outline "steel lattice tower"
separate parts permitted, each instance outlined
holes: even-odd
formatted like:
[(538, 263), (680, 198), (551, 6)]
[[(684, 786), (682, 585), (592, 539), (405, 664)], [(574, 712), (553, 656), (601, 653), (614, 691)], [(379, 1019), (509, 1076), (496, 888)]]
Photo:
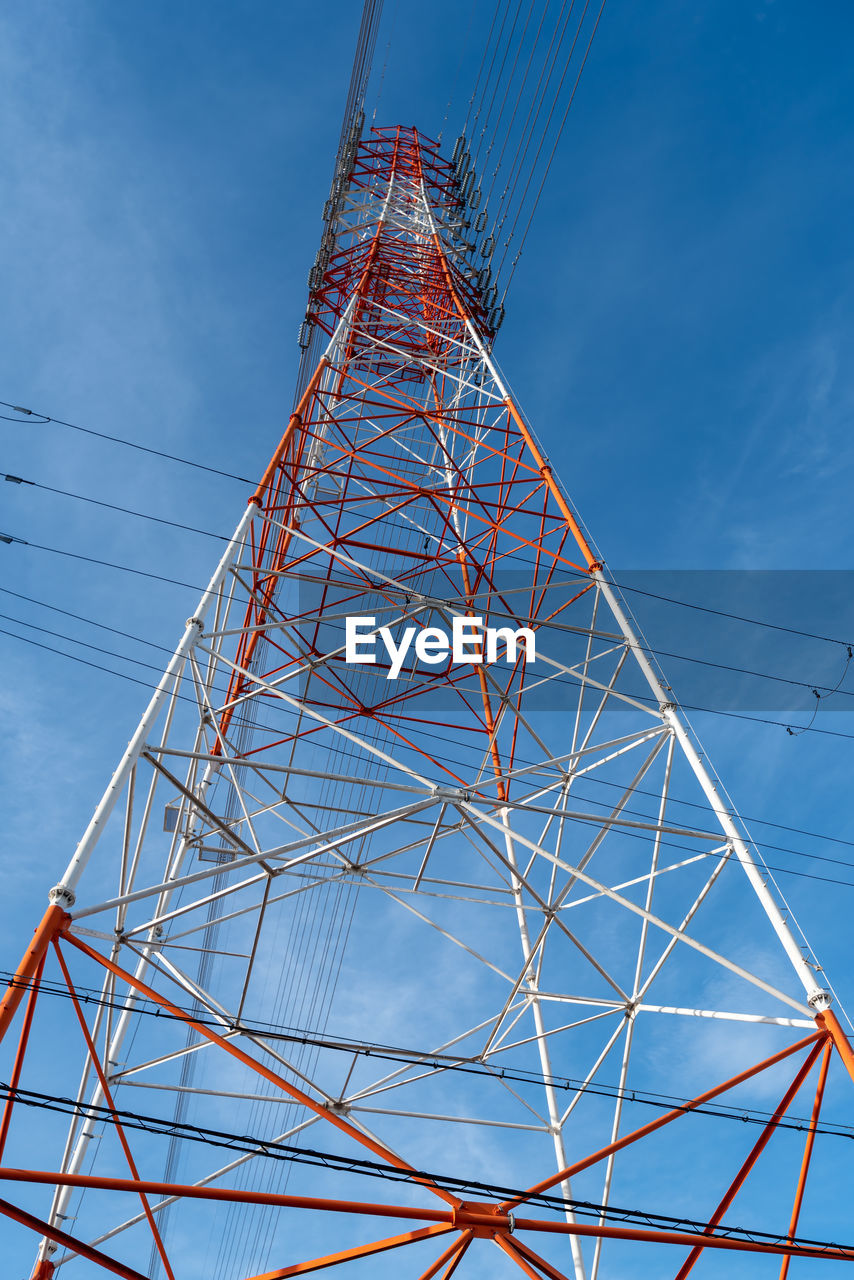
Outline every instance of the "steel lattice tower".
[[(60, 1003), (63, 1030), (52, 1099), (72, 1124), (36, 1169), (0, 1168), (0, 1182), (54, 1189), (41, 1215), (2, 1200), (0, 1212), (43, 1237), (34, 1276), (93, 1274), (287, 1278), (338, 1264), (358, 1275), (526, 1274), (530, 1277), (720, 1274), (722, 1250), (752, 1256), (756, 1275), (786, 1275), (790, 1256), (854, 1260), (852, 1249), (800, 1239), (799, 1224), (825, 1083), (834, 1059), (854, 1077), (852, 1053), (811, 956), (806, 958), (746, 836), (490, 352), (498, 314), (460, 253), (469, 216), (456, 167), (412, 127), (350, 136), (323, 249), (312, 274), (311, 324), (328, 339), (299, 403), (58, 886), (0, 1008), (11, 1086), (0, 1131), (0, 1155), (23, 1122), (32, 1041)], [(526, 667), (524, 651), (470, 652), (468, 663), (407, 656), (395, 679), (380, 648), (373, 667), (346, 661), (345, 617), (373, 617), (392, 639), (470, 618), (534, 633), (538, 660)], [(760, 1076), (776, 1094), (761, 1125), (727, 1124), (726, 1104)], [(727, 924), (733, 901), (749, 929), (773, 942), (779, 960), (753, 971)], [(685, 1045), (722, 1027), (740, 1032), (723, 1072)], [(751, 1234), (731, 1228), (730, 1206), (749, 1178), (758, 1192), (744, 1215)], [(286, 1224), (264, 1262), (247, 1225)], [(812, 1118), (793, 1140), (784, 1123), (796, 1099)], [(704, 1113), (714, 1106), (723, 1135), (710, 1158)], [(701, 806), (690, 825), (674, 816), (674, 798)], [(678, 1100), (637, 1116), (654, 1092)], [(204, 1262), (203, 1241), (217, 1241), (220, 1262)], [(383, 1240), (373, 1218), (396, 1220)]]

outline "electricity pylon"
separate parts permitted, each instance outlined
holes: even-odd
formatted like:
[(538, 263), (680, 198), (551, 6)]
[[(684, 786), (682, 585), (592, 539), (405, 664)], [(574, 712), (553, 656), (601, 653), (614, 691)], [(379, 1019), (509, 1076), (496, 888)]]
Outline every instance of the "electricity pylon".
[[(290, 1277), (337, 1265), (363, 1275), (525, 1274), (531, 1277), (718, 1274), (744, 1257), (753, 1274), (787, 1274), (791, 1257), (854, 1260), (854, 1249), (801, 1236), (802, 1215), (815, 1213), (807, 1184), (826, 1081), (834, 1060), (854, 1077), (852, 1053), (811, 956), (805, 957), (763, 868), (490, 352), (500, 313), (473, 264), (478, 226), (459, 146), (452, 162), (413, 128), (393, 127), (349, 139), (315, 270), (308, 322), (328, 343), (19, 966), (0, 1008), (0, 1033), (14, 1054), (0, 1136), (0, 1183), (53, 1188), (50, 1209), (0, 1203), (0, 1213), (41, 1236), (35, 1277), (111, 1272), (124, 1277)], [(33, 1102), (72, 1117), (64, 1148), (39, 1131), (47, 1168), (8, 1166)], [(456, 659), (442, 640), (457, 627), (485, 636), (472, 618), (495, 630)], [(347, 618), (361, 618), (360, 654), (347, 651)], [(809, 1120), (787, 1123), (803, 1085)], [(55, 1048), (33, 1064), (43, 1022)], [(407, 1184), (389, 1199), (377, 1180)], [(373, 1218), (396, 1222), (381, 1240)]]

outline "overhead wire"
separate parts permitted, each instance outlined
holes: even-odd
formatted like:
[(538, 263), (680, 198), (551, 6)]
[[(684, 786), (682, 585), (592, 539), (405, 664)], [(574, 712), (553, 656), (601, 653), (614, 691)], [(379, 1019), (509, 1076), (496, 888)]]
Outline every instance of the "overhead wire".
[[(854, 654), (852, 643), (838, 638), (753, 618), (655, 593), (624, 583), (613, 581), (614, 586), (664, 602), (793, 635), (843, 646), (847, 649), (847, 656), (841, 676), (834, 686), (824, 685), (820, 682), (804, 680), (690, 655), (681, 654), (644, 644), (638, 645), (642, 650), (654, 656), (689, 662), (721, 670), (802, 688), (813, 692), (817, 699), (840, 692), (846, 697), (854, 697), (854, 692), (841, 688)], [(231, 540), (225, 535), (184, 523), (175, 522), (153, 514), (19, 477), (0, 473), (0, 477), (50, 493), (141, 519), (175, 528), (227, 543)], [(0, 540), (29, 546), (56, 554), (71, 556), (129, 573), (141, 573), (167, 583), (200, 590), (197, 586), (116, 563), (83, 556), (67, 550), (29, 542), (14, 535), (0, 535)], [(548, 621), (539, 625), (545, 628), (560, 629), (561, 625)], [(815, 718), (815, 712), (808, 726), (797, 729), (798, 734), (810, 727)], [(527, 623), (532, 619), (516, 619)]]
[[(708, 1223), (701, 1220), (582, 1200), (546, 1192), (532, 1192), (526, 1189), (418, 1169), (410, 1171), (376, 1161), (225, 1131), (186, 1125), (186, 1137), (206, 1144), (322, 1168), (416, 1186), (426, 1181), (458, 1193), (488, 1196), (496, 1200), (510, 1199), (543, 1208), (564, 1211), (571, 1209), (580, 1216), (593, 1216), (650, 1227), (668, 1226), (708, 1233)], [(10, 1092), (7, 1087), (5, 1096), (13, 1095), (17, 1104), (70, 1115), (94, 1113), (104, 1123), (160, 1134), (170, 1122), (135, 1112), (81, 1104), (51, 1095), (18, 1089)], [(770, 1242), (811, 1249), (848, 1249), (852, 1247), (834, 1242), (721, 1224), (715, 1227), (715, 1235), (726, 1239)], [(786, 1127), (782, 1121), (777, 1127)]]
[[(230, 1031), (263, 1038), (273, 1044), (308, 1045), (319, 1050), (364, 1058), (366, 1062), (391, 1063), (453, 1075), (457, 1074), (490, 1081), (537, 1087), (548, 1085), (565, 1093), (582, 1089), (592, 1096), (610, 1098), (663, 1110), (681, 1110), (688, 1115), (766, 1126), (773, 1113), (756, 1106), (716, 1101), (713, 1105), (692, 1106), (694, 1099), (689, 1096), (655, 1091), (636, 1086), (623, 1086), (553, 1073), (548, 1074), (518, 1065), (502, 1065), (462, 1054), (458, 1055), (322, 1034), (297, 1026), (279, 1026), (254, 1020), (241, 1020), (229, 1024)], [(223, 1023), (193, 1012), (193, 1007), (176, 1006), (180, 1012), (172, 1014), (148, 998), (139, 998), (134, 1005), (134, 1014), (183, 1025), (189, 1017), (202, 1027), (222, 1032)], [(122, 1009), (124, 1001), (106, 999), (98, 989), (75, 987), (80, 1003), (93, 1008)], [(815, 1133), (854, 1140), (854, 1125), (824, 1120)], [(67, 988), (59, 983), (44, 982), (39, 993), (62, 1000), (71, 1000)], [(812, 1123), (807, 1116), (788, 1115), (780, 1126), (800, 1133)], [(27, 984), (17, 981), (14, 973), (0, 970), (4, 981), (9, 980), (9, 985), (28, 989)], [(10, 1091), (8, 1084), (0, 1081), (0, 1093)]]
[(171, 656), (174, 651), (170, 647), (147, 639), (136, 633), (125, 631), (100, 622), (87, 615), (79, 614), (0, 585), (0, 592), (26, 602), (73, 619), (98, 629), (103, 630), (134, 641), (142, 645), (156, 649)]
[(0, 479), (18, 485), (22, 485), (55, 495), (68, 498), (169, 527), (211, 538), (226, 543), (231, 540), (228, 536), (191, 525), (169, 519), (90, 496), (58, 488), (30, 479), (7, 473), (0, 473)]
[[(173, 651), (168, 645), (158, 644), (153, 640), (149, 640), (131, 631), (123, 631), (107, 625), (81, 613), (74, 613), (29, 595), (0, 586), (1, 593), (12, 596), (29, 604), (35, 604), (39, 608), (49, 609), (51, 613), (59, 613), (76, 621), (122, 637), (157, 650), (162, 653), (172, 655)], [(753, 814), (739, 814), (744, 821), (766, 827), (772, 827), (780, 831), (790, 832), (797, 836), (806, 836), (813, 840), (824, 840), (837, 845), (845, 845), (854, 850), (854, 841), (841, 836), (829, 836), (824, 832), (811, 831), (803, 827), (794, 827), (787, 823), (775, 822), (767, 818), (758, 818)], [(667, 796), (671, 803), (707, 812), (709, 804), (700, 804), (694, 800), (685, 800), (671, 794)], [(620, 783), (614, 782), (588, 774), (583, 781), (588, 785), (593, 782), (598, 786), (619, 787)], [(639, 786), (634, 788), (635, 794), (651, 796), (655, 801), (661, 799), (657, 791), (651, 791)], [(801, 852), (782, 846), (772, 845), (762, 840), (763, 849), (774, 849), (781, 852)], [(50, 632), (64, 640), (73, 640), (72, 636), (65, 635), (61, 632)], [(823, 861), (838, 861), (825, 855), (812, 855), (821, 857)], [(20, 623), (24, 620), (12, 619), (6, 614), (6, 620)], [(854, 865), (839, 858), (840, 865)], [(109, 651), (113, 657), (122, 657), (122, 655)], [(728, 809), (720, 812), (730, 813)], [(56, 654), (62, 650), (54, 650)], [(23, 624), (29, 626), (29, 622)]]
[[(120, 678), (153, 691), (156, 685), (123, 672), (112, 669), (25, 636), (21, 636), (1, 627), (0, 634), (22, 641), (40, 649), (69, 659), (83, 665)], [(792, 868), (772, 865), (763, 861), (765, 866), (771, 871), (844, 887), (854, 887), (854, 882), (836, 877), (824, 876)], [(766, 841), (752, 840), (751, 844), (815, 861), (820, 861), (849, 866), (854, 864), (827, 856), (770, 844)], [(667, 839), (660, 843), (668, 847), (687, 852), (697, 852), (695, 847)], [(655, 838), (636, 831), (623, 831), (622, 835), (627, 838), (652, 842)], [(585, 795), (584, 802), (608, 810), (612, 806)], [(468, 762), (453, 759), (446, 751), (442, 754), (446, 762), (462, 766)], [(625, 809), (622, 812), (646, 818), (650, 816), (642, 811)], [(435, 738), (439, 742), (447, 742), (442, 736), (422, 730), (423, 736)], [(196, 705), (195, 699), (186, 695), (176, 694), (177, 699)], [(730, 854), (706, 852), (703, 856), (724, 859)], [(345, 756), (361, 757), (347, 749), (335, 747)], [(834, 839), (815, 833), (805, 833), (817, 838)], [(532, 764), (537, 763), (520, 757), (520, 763)], [(602, 779), (586, 778), (585, 782), (602, 782)], [(122, 660), (133, 661), (120, 654), (114, 654)], [(692, 803), (675, 800), (674, 803)], [(144, 666), (151, 664), (139, 663)], [(609, 785), (620, 786), (615, 783)]]
[[(652, 591), (630, 583), (609, 579), (621, 590), (693, 610), (796, 636), (823, 641), (845, 647), (854, 643), (854, 637), (845, 638), (807, 630), (749, 616)], [(128, 439), (111, 436), (56, 418), (44, 419), (136, 449), (152, 453), (162, 459), (212, 472), (250, 486), (254, 491), (258, 479), (250, 479), (212, 468), (192, 460), (148, 448)], [(111, 505), (84, 495), (56, 489), (55, 493), (104, 506)], [(224, 535), (204, 530), (192, 525), (183, 525), (179, 527), (207, 536), (223, 540)], [(116, 506), (114, 509), (146, 519), (160, 520), (153, 514)], [(505, 557), (511, 563), (534, 564), (533, 560), (520, 555)], [(24, 484), (36, 483), (25, 479)]]
[[(0, 535), (0, 540), (27, 546), (54, 554), (71, 558), (188, 589), (201, 592), (201, 586), (162, 575), (60, 548), (31, 542), (11, 535)], [(837, 638), (748, 617), (647, 591), (624, 584), (615, 583), (623, 589), (633, 591), (675, 604), (786, 633), (845, 646), (850, 650), (848, 642)], [(753, 677), (815, 690), (815, 683), (728, 664), (716, 663), (711, 660), (656, 649), (644, 644), (642, 649), (651, 654), (718, 668)], [(705, 707), (679, 700), (680, 705), (687, 709), (780, 727), (790, 730), (791, 726), (785, 721), (730, 711), (717, 707)], [(854, 735), (810, 725), (801, 728), (800, 732), (808, 732), (850, 740)], [(832, 692), (841, 691), (847, 696), (852, 696), (849, 691), (840, 689), (841, 679), (835, 687), (817, 685)], [(128, 514), (145, 517), (144, 513), (133, 511)], [(81, 495), (75, 495), (86, 501)]]
[[(501, 235), (508, 216), (512, 209), (515, 192), (519, 185), (527, 154), (534, 149), (533, 142), (539, 135), (539, 122), (552, 76), (575, 4), (575, 0), (563, 0), (542, 61), (537, 79), (520, 132), (507, 181), (492, 224), (492, 234), (497, 242)], [(544, 10), (543, 17), (548, 11), (548, 3)]]
[[(0, 540), (18, 544), (61, 556), (104, 567), (199, 592), (203, 590), (200, 586), (162, 575), (60, 548), (36, 543), (10, 535), (0, 535)], [(711, 660), (661, 651), (643, 644), (644, 651), (654, 655), (663, 653), (670, 658), (715, 667), (750, 676), (810, 689), (814, 689), (814, 683), (729, 665), (716, 663)], [(692, 703), (679, 699), (679, 705), (685, 709), (761, 724), (789, 729), (791, 725), (786, 721)], [(800, 731), (847, 740), (854, 740), (854, 734), (811, 725), (800, 727)], [(756, 624), (790, 632), (795, 629), (759, 622)], [(654, 703), (654, 698), (639, 693), (632, 695), (639, 700)], [(813, 634), (796, 632), (818, 639), (832, 639)], [(552, 679), (558, 683), (566, 683), (566, 678), (557, 676)], [(843, 690), (844, 696), (854, 696), (851, 691)], [(682, 603), (674, 598), (671, 603)], [(748, 619), (738, 618), (742, 622)]]
[[(487, 39), (484, 45), (478, 69), (463, 126), (463, 133), (467, 132), (472, 109), (477, 98), (483, 72), (491, 45), (500, 6), (497, 2), (493, 9), (491, 22), (488, 30)], [(509, 0), (505, 0), (505, 4), (509, 4)]]
[[(290, 1029), (285, 1032), (234, 1025), (233, 1032), (239, 1030), (265, 1038), (274, 1043), (310, 1044), (323, 1051), (344, 1053), (374, 1062), (388, 1062), (443, 1074), (461, 1074), (500, 1083), (553, 1087), (567, 1093), (581, 1088), (591, 1097), (611, 1098), (662, 1111), (682, 1111), (687, 1116), (703, 1116), (713, 1120), (730, 1120), (740, 1124), (767, 1125), (773, 1112), (732, 1102), (692, 1107), (693, 1098), (671, 1093), (656, 1093), (647, 1089), (585, 1081), (571, 1076), (539, 1074), (535, 1071), (495, 1065), (470, 1059), (358, 1041), (315, 1036), (310, 1030)], [(118, 1110), (116, 1115), (149, 1120), (151, 1124), (185, 1130), (203, 1135), (242, 1140), (257, 1147), (293, 1151), (294, 1144), (268, 1140), (150, 1116), (143, 1117), (132, 1111)], [(81, 1112), (99, 1111), (99, 1107), (25, 1089), (14, 1089), (0, 1081), (0, 1098), (13, 1096), (16, 1101), (24, 1101), (28, 1096), (78, 1107)], [(823, 1137), (854, 1139), (854, 1125), (824, 1121), (812, 1130)], [(134, 1014), (182, 1024), (185, 1020), (156, 1006), (149, 1008), (134, 1004)], [(801, 1134), (812, 1126), (809, 1117), (790, 1115), (778, 1123), (778, 1128)], [(222, 1031), (222, 1025), (186, 1010), (186, 1015), (202, 1027)], [(94, 995), (85, 999), (88, 1006), (124, 1007)], [(46, 988), (45, 994), (63, 998), (68, 992)]]
[(24, 425), (28, 425), (28, 419), (33, 419), (36, 425), (56, 424), (93, 437), (130, 448), (164, 460), (174, 462), (201, 471), (254, 486), (255, 482), (238, 474), (205, 464), (121, 437), (98, 431), (91, 428), (0, 400), (0, 405), (11, 409), (24, 417), (13, 418), (1, 415), (6, 420)]
[[(473, 129), (476, 130), (482, 112), (484, 112), (482, 125), (470, 143), (473, 167), (477, 168), (480, 162), (480, 152), (488, 129), (489, 117), (501, 79), (513, 36), (521, 9), (522, 0), (516, 0), (516, 10), (512, 26), (506, 41), (503, 42), (504, 30), (512, 5), (512, 0), (505, 0), (505, 9), (483, 90), (481, 100), (473, 122)], [(494, 83), (490, 92), (493, 69), (498, 55), (502, 48), (503, 43), (503, 52)], [(487, 94), (489, 94), (489, 104), (487, 107)]]
[[(518, 244), (512, 265), (504, 286), (504, 296), (506, 296), (540, 200), (546, 181), (584, 70), (607, 0), (602, 0), (585, 52), (551, 148), (535, 199), (521, 238)], [(516, 233), (516, 229), (552, 119), (587, 13), (590, 0), (585, 0), (584, 9), (555, 95), (555, 99), (546, 121), (541, 141), (536, 152), (529, 177), (524, 186), (517, 211), (511, 226), (509, 239), (512, 240)], [(498, 268), (501, 272), (508, 250), (507, 249)]]
[[(477, 228), (487, 276), (480, 286), (485, 292), (494, 285), (503, 303), (535, 214), (602, 17), (604, 0), (594, 18), (590, 16), (591, 0), (585, 0), (576, 26), (570, 27), (577, 0), (563, 0), (559, 8), (544, 2), (533, 39), (529, 35), (534, 2), (522, 23), (523, 0), (494, 6), (460, 137), (467, 143), (469, 171), (476, 174), (474, 188), (481, 196), (471, 207), (480, 209)], [(576, 47), (584, 49), (572, 88), (566, 93), (568, 78), (577, 61)], [(456, 246), (459, 253), (475, 252), (464, 240)], [(508, 124), (502, 129), (506, 106), (513, 102)], [(505, 161), (510, 147), (514, 157), (508, 165)], [(494, 204), (497, 189), (502, 193)]]
[[(496, 140), (508, 101), (511, 87), (514, 81), (519, 60), (522, 54), (529, 25), (534, 12), (536, 0), (531, 0), (522, 33), (517, 45), (515, 57), (506, 83), (499, 113), (495, 122), (494, 133), (484, 158), (484, 164), (488, 161)], [(483, 197), (483, 208), (488, 210), (497, 177), (500, 170), (505, 150), (511, 135), (516, 117), (516, 110), (524, 89), (524, 77), (516, 100), (516, 104), (504, 133), (501, 149), (492, 170), (491, 177)], [(540, 19), (540, 29), (544, 21), (547, 9), (544, 5)], [(533, 57), (536, 40), (531, 46), (529, 58)]]
[[(0, 591), (23, 601), (69, 617), (101, 630), (132, 640), (171, 656), (173, 649), (133, 633), (120, 630), (86, 616), (78, 614), (1, 586)], [(793, 826), (746, 814), (738, 814), (745, 822), (766, 826), (814, 839), (818, 839), (854, 848), (854, 840)], [(841, 865), (852, 866), (851, 862), (822, 855), (809, 854), (783, 846), (777, 846), (761, 840), (762, 847), (803, 856), (814, 857), (826, 862), (837, 862)], [(20, 619), (0, 614), (6, 620), (38, 630), (72, 643), (85, 643), (63, 633), (39, 627)], [(709, 805), (678, 798), (671, 793), (668, 798), (670, 803), (706, 811)], [(621, 784), (591, 775), (585, 776), (584, 783), (620, 788)], [(634, 792), (659, 800), (659, 793), (636, 786)], [(126, 655), (110, 650), (100, 650), (110, 656), (124, 659)], [(57, 649), (50, 650), (62, 656), (74, 657)], [(149, 688), (156, 687), (145, 682), (138, 682)], [(106, 672), (110, 670), (99, 665), (98, 669)], [(730, 814), (728, 809), (719, 812)], [(151, 667), (160, 672), (161, 667)], [(125, 673), (110, 672), (120, 676)], [(25, 641), (27, 637), (16, 637)], [(221, 692), (228, 692), (223, 688)]]
[(437, 136), (437, 141), (441, 143), (445, 127), (447, 125), (457, 89), (459, 85), (461, 71), (466, 52), (468, 48), (473, 23), (477, 0), (470, 0), (469, 7), (469, 15), (465, 31), (458, 43), (459, 52), (446, 106), (441, 128)]

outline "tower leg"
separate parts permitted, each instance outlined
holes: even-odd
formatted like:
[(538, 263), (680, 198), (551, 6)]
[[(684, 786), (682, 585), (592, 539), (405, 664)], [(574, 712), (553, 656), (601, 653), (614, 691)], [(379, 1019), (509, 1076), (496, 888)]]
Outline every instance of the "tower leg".
[(0, 1003), (0, 1040), (1, 1042), (26, 992), (32, 981), (49, 944), (62, 930), (71, 919), (59, 904), (52, 904), (47, 909), (40, 923), (36, 929), (31, 943), (24, 955)]
[(817, 1025), (830, 1033), (835, 1047), (850, 1077), (854, 1082), (854, 1051), (835, 1013), (830, 1007), (821, 1011), (816, 1018)]

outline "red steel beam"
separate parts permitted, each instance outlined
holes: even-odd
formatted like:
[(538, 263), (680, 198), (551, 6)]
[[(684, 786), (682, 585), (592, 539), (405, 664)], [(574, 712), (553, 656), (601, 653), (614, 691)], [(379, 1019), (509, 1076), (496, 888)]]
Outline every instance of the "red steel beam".
[[(118, 1138), (131, 1174), (136, 1181), (139, 1177), (139, 1172), (123, 1127), (120, 1122), (106, 1075), (98, 1058), (97, 1052), (79, 1002), (71, 977), (55, 937), (52, 943), (79, 1023), (89, 1056), (107, 1105), (112, 1114)], [(157, 1251), (169, 1280), (175, 1280), (174, 1273), (165, 1250), (165, 1246), (147, 1198), (144, 1193), (140, 1193), (140, 1199), (145, 1216), (152, 1234)]]
[(2, 1122), (0, 1124), (0, 1162), (3, 1155), (11, 1121), (15, 1099), (14, 1095), (20, 1081), (28, 1041), (33, 1019), (40, 982), (47, 953), (43, 953), (36, 970), (31, 988), (12, 1073), (9, 1085), (9, 1094), (3, 1112)]
[(46, 911), (35, 931), (33, 939), (26, 951), (0, 1003), (0, 1040), (1, 1042), (34, 976), (51, 940), (70, 922), (70, 917), (58, 904), (52, 904)]
[(829, 1033), (844, 1065), (850, 1077), (854, 1082), (854, 1051), (838, 1019), (832, 1009), (826, 1009), (818, 1014), (816, 1018), (817, 1024)]
[(376, 1241), (333, 1254), (323, 1256), (284, 1268), (248, 1278), (248, 1280), (285, 1280), (363, 1257), (375, 1255), (421, 1240), (453, 1231), (453, 1226), (440, 1223), (434, 1225)]
[[(826, 1045), (817, 1083), (816, 1092), (801, 1165), (788, 1234), (789, 1238), (794, 1237), (798, 1222), (815, 1138), (816, 1128), (820, 1113), (827, 1076), (832, 1054), (832, 1045), (829, 1041)], [(779, 1280), (786, 1280), (791, 1260), (787, 1255), (782, 1261)]]
[[(748, 1154), (738, 1172), (709, 1220), (708, 1231), (712, 1231), (718, 1226), (727, 1210), (735, 1198), (798, 1092), (822, 1049), (822, 1045), (819, 1041), (813, 1047), (796, 1074), (770, 1119)], [(685, 1280), (702, 1252), (703, 1245), (698, 1245), (691, 1252), (677, 1274), (676, 1280)]]
[[(512, 1231), (608, 1238), (692, 1247), (699, 1242), (706, 1248), (782, 1256), (825, 1258), (829, 1260), (854, 1261), (854, 1246), (797, 1244), (787, 1241), (765, 1243), (688, 1231), (673, 1231), (525, 1218), (511, 1218), (498, 1212), (500, 1206), (486, 1204), (483, 1211), (472, 1209), (449, 1210), (408, 1205), (393, 1205), (317, 1198), (170, 1183), (150, 1180), (133, 1180), (49, 1171), (0, 1168), (0, 1181), (7, 1181), (150, 1194), (228, 1203), (250, 1203), (285, 1208), (439, 1223), (497, 1237)], [(40, 1222), (36, 1229), (45, 1234)]]
[(495, 1240), (506, 1254), (529, 1276), (529, 1280), (542, 1280), (543, 1274), (550, 1280), (569, 1280), (566, 1276), (514, 1237), (501, 1236)]
[(446, 1248), (435, 1262), (422, 1273), (418, 1280), (432, 1280), (447, 1262), (453, 1268), (461, 1255), (465, 1252), (471, 1239), (471, 1232), (466, 1235), (454, 1241)]
[(774, 1054), (719, 1085), (699, 1095), (689, 1102), (670, 1111), (588, 1156), (583, 1158), (530, 1188), (525, 1195), (505, 1201), (501, 1207), (506, 1213), (530, 1196), (541, 1193), (599, 1162), (614, 1153), (650, 1134), (745, 1081), (826, 1037), (827, 1032), (819, 1031)]
[[(54, 1225), (0, 1199), (0, 1213), (37, 1233), (66, 1248), (78, 1256), (94, 1263), (126, 1280), (149, 1280), (146, 1276), (93, 1247), (77, 1239)], [(40, 1280), (48, 1280), (55, 1270), (54, 1264), (41, 1262), (36, 1269), (35, 1276)]]
[(473, 1234), (467, 1231), (463, 1233), (457, 1254), (451, 1260), (443, 1275), (442, 1280), (450, 1280), (466, 1253), (473, 1238)]
[(165, 1009), (172, 1016), (191, 1027), (200, 1035), (245, 1065), (320, 1117), (326, 1120), (373, 1153), (393, 1166), (411, 1174), (413, 1179), (426, 1187), (447, 1203), (455, 1207), (461, 1204), (459, 1198), (444, 1190), (420, 1175), (410, 1164), (302, 1091), (202, 1023), (195, 1020), (179, 1007), (73, 935), (66, 933), (65, 937), (69, 943), (150, 1000)]

